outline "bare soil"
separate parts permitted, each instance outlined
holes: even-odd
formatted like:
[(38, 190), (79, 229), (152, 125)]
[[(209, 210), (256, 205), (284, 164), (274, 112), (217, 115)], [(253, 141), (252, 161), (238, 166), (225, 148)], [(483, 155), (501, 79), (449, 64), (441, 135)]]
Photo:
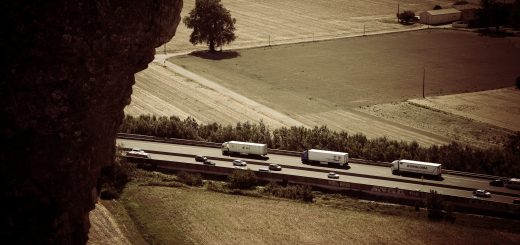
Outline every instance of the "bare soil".
[(108, 244), (119, 245), (130, 244), (129, 240), (125, 236), (119, 227), (118, 223), (112, 214), (105, 208), (103, 204), (97, 202), (95, 209), (90, 212), (89, 217), (91, 226), (89, 232), (89, 239), (88, 244), (95, 245), (100, 244)]

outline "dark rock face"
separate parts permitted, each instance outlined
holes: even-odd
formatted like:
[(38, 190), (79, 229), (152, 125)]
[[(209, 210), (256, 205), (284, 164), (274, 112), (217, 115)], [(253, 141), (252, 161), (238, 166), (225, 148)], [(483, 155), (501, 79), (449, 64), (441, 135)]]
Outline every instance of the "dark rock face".
[(2, 61), (0, 87), (0, 203), (0, 237), (15, 244), (83, 244), (87, 242), (89, 224), (88, 212), (93, 209), (97, 198), (96, 183), (101, 168), (111, 163), (115, 152), (115, 135), (123, 117), (123, 108), (129, 103), (135, 73), (146, 68), (153, 58), (155, 48), (167, 41), (173, 36), (180, 19), (182, 0), (120, 0), (32, 1), (2, 0), (0, 4)]

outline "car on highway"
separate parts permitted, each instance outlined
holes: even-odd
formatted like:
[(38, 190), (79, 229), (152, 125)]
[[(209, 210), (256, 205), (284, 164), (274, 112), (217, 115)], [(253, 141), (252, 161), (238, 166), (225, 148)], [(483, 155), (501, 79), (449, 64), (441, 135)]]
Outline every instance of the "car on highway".
[(210, 160), (206, 159), (203, 163), (205, 165), (215, 166), (216, 164), (216, 163)]
[(514, 199), (512, 203), (515, 204), (520, 204), (520, 199)]
[(243, 167), (247, 166), (247, 163), (245, 161), (238, 159), (234, 160), (233, 159), (233, 164), (234, 166), (238, 166), (242, 167), (243, 165)]
[(488, 191), (480, 189), (478, 189), (473, 192), (473, 194), (474, 196), (479, 197), (484, 197), (488, 198), (491, 197), (491, 193)]
[(259, 168), (258, 171), (261, 172), (270, 172), (269, 168)]
[(207, 160), (208, 160), (207, 157), (200, 155), (196, 155), (195, 157), (195, 161), (199, 162), (203, 162)]
[(147, 158), (151, 158), (150, 154), (145, 152), (145, 151), (139, 148), (133, 148), (132, 150), (127, 152), (126, 154), (127, 156), (136, 157)]
[(502, 187), (504, 186), (504, 181), (500, 179), (496, 179), (489, 182), (491, 183), (489, 183), (491, 186)]
[(281, 171), (282, 169), (282, 167), (280, 165), (276, 164), (269, 164), (269, 165), (268, 169), (270, 170), (277, 171)]
[(335, 179), (339, 179), (339, 175), (333, 172), (329, 172), (327, 175), (328, 178)]

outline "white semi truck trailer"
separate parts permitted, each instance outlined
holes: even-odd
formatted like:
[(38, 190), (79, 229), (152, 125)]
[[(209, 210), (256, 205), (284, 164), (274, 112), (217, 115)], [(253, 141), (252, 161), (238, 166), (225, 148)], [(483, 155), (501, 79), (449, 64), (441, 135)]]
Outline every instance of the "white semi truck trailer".
[(301, 159), (302, 163), (307, 164), (311, 163), (330, 164), (336, 164), (342, 166), (348, 165), (348, 153), (342, 152), (327, 151), (325, 150), (309, 149), (311, 150), (307, 150), (303, 151), (301, 155)]
[(230, 141), (222, 143), (222, 154), (225, 155), (230, 155), (234, 153), (241, 154), (255, 155), (259, 156), (263, 156), (267, 155), (267, 145), (265, 144), (247, 142), (233, 141)]
[(403, 172), (413, 173), (417, 174), (428, 175), (439, 177), (441, 177), (442, 171), (442, 164), (436, 163), (425, 162), (410, 160), (406, 160), (396, 160), (392, 162), (391, 170), (393, 174), (397, 174)]

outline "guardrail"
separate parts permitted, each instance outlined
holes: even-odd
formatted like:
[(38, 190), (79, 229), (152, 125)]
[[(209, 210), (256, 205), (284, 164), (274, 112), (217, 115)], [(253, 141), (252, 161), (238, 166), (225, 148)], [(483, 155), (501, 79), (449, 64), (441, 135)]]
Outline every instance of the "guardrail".
[[(123, 139), (145, 140), (146, 141), (159, 142), (179, 144), (217, 148), (221, 148), (221, 143), (203, 141), (191, 140), (172, 138), (164, 138), (152, 136), (122, 133), (118, 133), (117, 137)], [(506, 179), (505, 177), (473, 173), (451, 170), (443, 169), (443, 173), (454, 175), (484, 179), (492, 180), (495, 179)], [(391, 163), (387, 162), (374, 161), (356, 158), (350, 158), (350, 162), (387, 167), (391, 167)], [(299, 156), (302, 154), (300, 152), (284, 150), (274, 149), (269, 148), (268, 153), (281, 155), (294, 156)]]
[[(295, 184), (301, 184), (333, 190), (346, 191), (357, 191), (369, 196), (382, 197), (388, 201), (411, 205), (418, 201), (422, 201), (426, 198), (427, 193), (422, 191), (401, 189), (394, 187), (388, 187), (348, 182), (340, 180), (334, 180), (303, 176), (285, 174), (276, 172), (265, 173), (254, 171), (257, 178), (268, 181), (277, 181)], [(520, 205), (501, 203), (486, 200), (453, 196), (449, 195), (440, 194), (444, 200), (448, 202), (458, 211), (470, 212), (480, 214), (484, 213), (511, 218), (516, 218), (520, 217)], [(156, 169), (168, 171), (172, 170), (177, 171), (186, 171), (217, 175), (230, 175), (235, 169), (229, 167), (215, 166), (209, 166), (201, 164), (186, 163), (184, 162), (150, 159), (135, 157), (127, 157), (128, 161), (138, 163), (150, 164)]]

